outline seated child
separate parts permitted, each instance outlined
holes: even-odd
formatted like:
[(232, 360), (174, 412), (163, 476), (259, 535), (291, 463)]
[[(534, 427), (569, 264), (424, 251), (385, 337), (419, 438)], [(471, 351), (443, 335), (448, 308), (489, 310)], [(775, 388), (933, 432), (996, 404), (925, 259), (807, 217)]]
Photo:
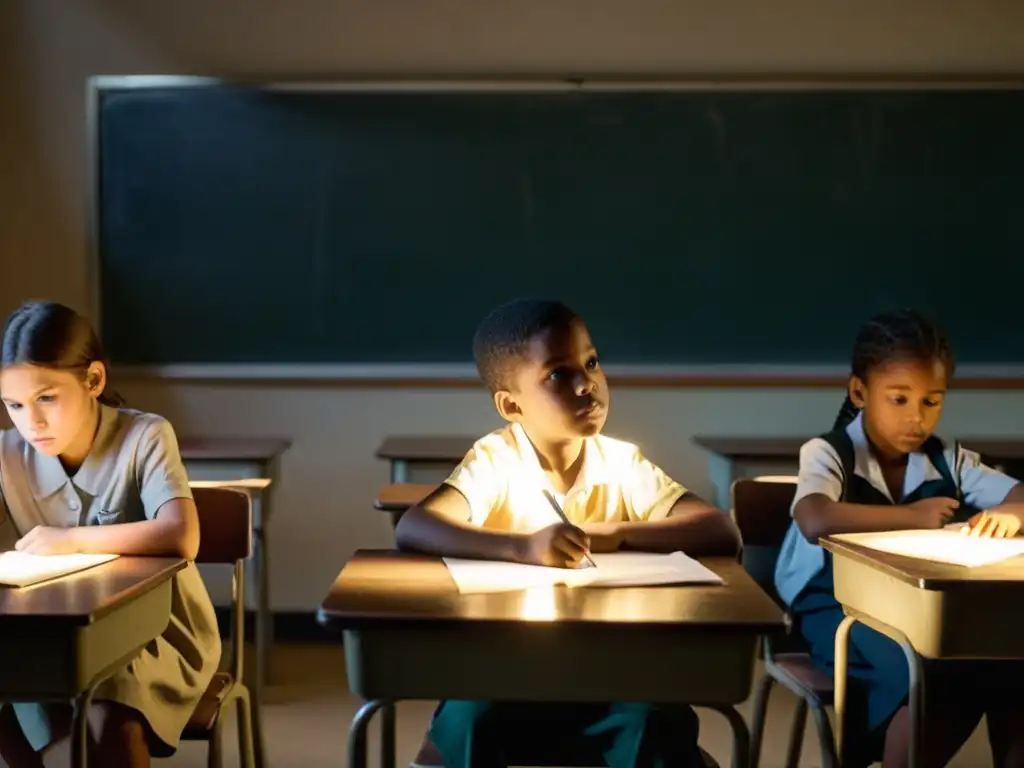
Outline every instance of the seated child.
[[(480, 439), (443, 485), (402, 517), (395, 532), (399, 548), (444, 556), (504, 560), (558, 567), (575, 567), (588, 552), (602, 553), (623, 549), (669, 552), (682, 549), (691, 555), (735, 555), (739, 537), (729, 518), (688, 491), (643, 457), (634, 445), (600, 435), (611, 405), (608, 385), (585, 322), (567, 307), (554, 301), (520, 300), (498, 307), (484, 319), (473, 340), (477, 368), (507, 426)], [(571, 734), (583, 747), (601, 751), (610, 766), (700, 766), (697, 716), (690, 706), (661, 707), (642, 703), (572, 704), (493, 703), (484, 701), (445, 701), (436, 713), (428, 735), (447, 768), (506, 766), (510, 742), (528, 739), (542, 750)], [(543, 496), (544, 489), (554, 494), (570, 523), (560, 521)]]
[[(106, 357), (88, 321), (68, 307), (47, 301), (23, 305), (7, 319), (0, 348), (0, 396), (15, 429), (0, 430), (0, 547), (40, 555), (87, 553), (163, 556), (194, 560), (199, 548), (199, 519), (172, 427), (163, 417), (123, 408), (120, 399), (107, 388)], [(181, 735), (213, 677), (220, 661), (221, 642), (214, 608), (194, 562), (173, 576), (170, 619), (164, 632), (97, 687), (89, 713), (92, 732), (88, 763), (109, 768), (137, 768), (150, 765), (150, 756), (169, 757), (176, 751)], [(0, 706), (0, 759), (11, 768), (40, 768), (61, 763), (52, 752), (68, 749), (72, 712), (71, 703), (9, 702)], [(37, 657), (24, 663), (47, 664), (52, 660)]]
[[(976, 453), (934, 437), (955, 363), (950, 346), (940, 329), (916, 312), (902, 311), (876, 316), (861, 329), (855, 343), (847, 398), (831, 433), (807, 442), (801, 449), (798, 485), (792, 511), (794, 521), (783, 544), (776, 572), (776, 587), (791, 611), (815, 663), (831, 674), (834, 662), (834, 636), (844, 613), (835, 598), (830, 554), (817, 544), (820, 537), (839, 533), (913, 529), (940, 529), (953, 520), (967, 521), (967, 531), (974, 535), (1015, 535), (1024, 515), (1024, 486), (981, 463)], [(1012, 695), (1001, 695), (996, 681), (1007, 668), (969, 663), (934, 662), (926, 664), (929, 697), (922, 752), (925, 766), (944, 766), (970, 735), (985, 710), (996, 766), (1021, 765), (1024, 758), (1024, 729)], [(857, 753), (850, 756), (854, 765), (866, 764), (881, 756), (884, 768), (906, 765), (908, 758), (907, 707), (909, 675), (906, 659), (896, 642), (861, 624), (855, 624), (850, 634), (848, 721), (845, 734)]]

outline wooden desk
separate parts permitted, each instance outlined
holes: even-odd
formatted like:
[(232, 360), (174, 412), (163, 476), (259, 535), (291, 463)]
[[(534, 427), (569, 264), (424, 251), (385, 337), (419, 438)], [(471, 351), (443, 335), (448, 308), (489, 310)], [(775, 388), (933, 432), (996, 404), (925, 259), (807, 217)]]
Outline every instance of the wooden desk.
[[(272, 489), (268, 487), (277, 481), (279, 456), (292, 445), (289, 439), (276, 437), (252, 438), (186, 436), (179, 439), (179, 446), (191, 483), (206, 482), (242, 481), (230, 484), (249, 492), (252, 499), (252, 512), (254, 543), (252, 559), (255, 603), (255, 662), (251, 683), (252, 693), (257, 702), (262, 702), (262, 687), (270, 673), (269, 654), (273, 644), (273, 625), (270, 600), (269, 531)], [(262, 735), (256, 733), (258, 743)], [(262, 488), (257, 486), (264, 481)]]
[[(733, 437), (695, 436), (692, 441), (709, 452), (709, 474), (716, 491), (715, 501), (719, 508), (725, 510), (729, 509), (731, 484), (737, 478), (746, 476), (753, 465), (768, 465), (781, 473), (794, 474), (798, 471), (799, 449), (811, 437)], [(963, 446), (979, 453), (985, 462), (1019, 479), (1024, 479), (1024, 440), (985, 438), (957, 438)]]
[(478, 438), (470, 436), (388, 436), (376, 450), (376, 457), (390, 461), (390, 477), (392, 484), (408, 483), (410, 479), (410, 470), (413, 465), (426, 466), (440, 466), (450, 470), (459, 464)]
[(423, 499), (437, 488), (437, 484), (423, 483), (393, 483), (380, 487), (373, 507), (378, 510), (390, 513), (393, 526), (397, 525), (398, 520), (407, 509)]
[[(79, 768), (86, 766), (86, 714), (95, 687), (127, 664), (146, 645), (165, 631), (171, 613), (171, 578), (187, 564), (178, 558), (123, 557), (69, 576), (25, 588), (0, 588), (0, 657), (7, 662), (0, 664), (0, 699), (7, 701), (75, 701), (72, 750), (72, 765)], [(28, 664), (29, 659), (46, 661)]]
[(860, 534), (822, 539), (822, 545), (832, 553), (836, 598), (847, 614), (836, 633), (835, 670), (835, 699), (837, 752), (842, 756), (849, 631), (855, 622), (863, 623), (899, 643), (910, 667), (910, 767), (916, 766), (920, 753), (923, 669), (922, 657), (934, 659), (998, 659), (1015, 660), (1024, 658), (1024, 619), (1006, 606), (1019, 605), (1024, 597), (1024, 556), (988, 566), (969, 569), (876, 551), (857, 544), (883, 534)]
[(726, 580), (726, 585), (603, 589), (558, 587), (497, 594), (460, 595), (440, 559), (380, 551), (358, 551), (342, 570), (317, 614), (322, 625), (342, 631), (350, 690), (367, 701), (354, 718), (350, 733), (348, 766), (360, 768), (366, 764), (366, 726), (375, 711), (384, 709), (382, 766), (394, 766), (393, 702), (403, 699), (473, 699), (547, 701), (616, 701), (688, 702), (722, 711), (733, 727), (736, 766), (749, 763), (749, 739), (745, 723), (733, 707), (750, 694), (757, 642), (762, 634), (783, 631), (783, 613), (734, 560), (719, 557), (703, 561)]

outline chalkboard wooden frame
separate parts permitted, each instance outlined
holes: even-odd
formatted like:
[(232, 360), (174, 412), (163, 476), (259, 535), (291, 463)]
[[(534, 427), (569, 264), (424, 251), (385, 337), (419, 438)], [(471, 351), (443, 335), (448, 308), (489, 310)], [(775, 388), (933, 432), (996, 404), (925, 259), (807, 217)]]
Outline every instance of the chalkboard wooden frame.
[[(590, 79), (586, 78), (488, 79), (289, 80), (265, 77), (224, 79), (213, 77), (165, 75), (105, 75), (88, 78), (86, 92), (88, 256), (89, 312), (98, 327), (100, 315), (100, 300), (98, 224), (99, 142), (98, 117), (100, 99), (105, 93), (118, 90), (175, 87), (213, 87), (231, 83), (258, 86), (267, 90), (397, 92), (595, 91), (664, 90), (670, 91), (729, 90), (805, 91), (824, 90), (945, 90), (970, 88), (984, 90), (1024, 90), (1024, 79), (1017, 75), (923, 77), (867, 78), (746, 77), (687, 79)], [(115, 372), (121, 378), (160, 378), (184, 381), (323, 383), (360, 387), (479, 387), (475, 367), (463, 364), (284, 364), (170, 364), (146, 366), (118, 366)], [(624, 365), (607, 367), (610, 380), (618, 386), (645, 388), (832, 388), (845, 386), (847, 371), (842, 366), (776, 365)], [(963, 389), (1024, 389), (1024, 365), (962, 365), (957, 371), (956, 386)]]

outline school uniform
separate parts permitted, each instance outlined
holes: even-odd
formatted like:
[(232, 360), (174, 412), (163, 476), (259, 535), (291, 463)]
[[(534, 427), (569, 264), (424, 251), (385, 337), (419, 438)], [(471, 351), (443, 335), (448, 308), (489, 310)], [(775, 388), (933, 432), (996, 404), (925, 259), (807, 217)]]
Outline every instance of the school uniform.
[[(153, 519), (163, 504), (174, 499), (191, 499), (192, 495), (172, 427), (164, 418), (136, 411), (100, 406), (99, 423), (91, 451), (79, 469), (69, 478), (58, 458), (38, 453), (15, 429), (0, 431), (0, 547), (7, 549), (36, 525), (64, 527), (119, 524)], [(124, 668), (99, 686), (93, 699), (120, 703), (139, 712), (148, 725), (152, 755), (166, 758), (175, 752), (183, 730), (216, 671), (221, 655), (221, 641), (212, 603), (194, 562), (173, 577), (170, 621), (165, 631)], [(15, 703), (17, 718), (34, 749), (47, 747), (52, 736), (45, 704)]]
[[(1018, 481), (982, 464), (977, 454), (932, 435), (919, 450), (909, 454), (901, 497), (894, 499), (885, 483), (881, 468), (870, 450), (861, 413), (846, 428), (809, 441), (801, 447), (798, 483), (792, 507), (811, 494), (822, 494), (837, 502), (874, 505), (905, 505), (929, 498), (947, 497), (961, 501), (954, 520), (965, 520), (977, 511), (1000, 505)], [(906, 659), (897, 643), (858, 622), (850, 631), (849, 666), (850, 694), (847, 717), (851, 743), (864, 749), (854, 762), (870, 761), (879, 754), (890, 719), (906, 700), (909, 689), (909, 674)], [(807, 540), (794, 520), (782, 544), (774, 582), (780, 596), (789, 606), (799, 632), (807, 643), (813, 662), (831, 675), (834, 669), (834, 636), (844, 614), (835, 598), (831, 554)], [(950, 668), (942, 664), (929, 665), (928, 675), (945, 673)]]
[[(525, 743), (528, 751), (564, 755), (567, 741), (582, 752), (600, 754), (612, 768), (701, 765), (697, 744), (699, 725), (696, 714), (689, 705), (657, 706), (644, 703), (576, 704), (539, 704), (524, 702), (446, 701), (437, 709), (428, 735), (449, 768), (489, 768), (510, 764)], [(543, 496), (544, 489), (555, 495), (569, 520), (576, 525), (604, 522), (632, 522), (663, 519), (687, 490), (642, 456), (635, 445), (600, 435), (585, 439), (583, 464), (575, 484), (565, 495), (556, 493), (546, 478), (528, 436), (519, 424), (511, 424), (479, 440), (445, 482), (459, 491), (470, 504), (470, 523), (484, 529), (529, 533), (560, 521)]]

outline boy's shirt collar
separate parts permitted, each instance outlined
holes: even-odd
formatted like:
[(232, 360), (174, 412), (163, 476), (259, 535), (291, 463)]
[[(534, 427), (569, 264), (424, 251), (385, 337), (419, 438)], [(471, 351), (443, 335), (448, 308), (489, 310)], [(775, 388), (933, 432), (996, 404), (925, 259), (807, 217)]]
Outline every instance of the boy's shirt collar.
[[(585, 438), (583, 444), (583, 462), (575, 482), (566, 495), (569, 496), (579, 489), (588, 488), (609, 483), (612, 478), (612, 472), (602, 447), (600, 435)], [(560, 496), (552, 486), (540, 464), (538, 454), (524, 428), (519, 423), (511, 423), (511, 429), (525, 478)]]

